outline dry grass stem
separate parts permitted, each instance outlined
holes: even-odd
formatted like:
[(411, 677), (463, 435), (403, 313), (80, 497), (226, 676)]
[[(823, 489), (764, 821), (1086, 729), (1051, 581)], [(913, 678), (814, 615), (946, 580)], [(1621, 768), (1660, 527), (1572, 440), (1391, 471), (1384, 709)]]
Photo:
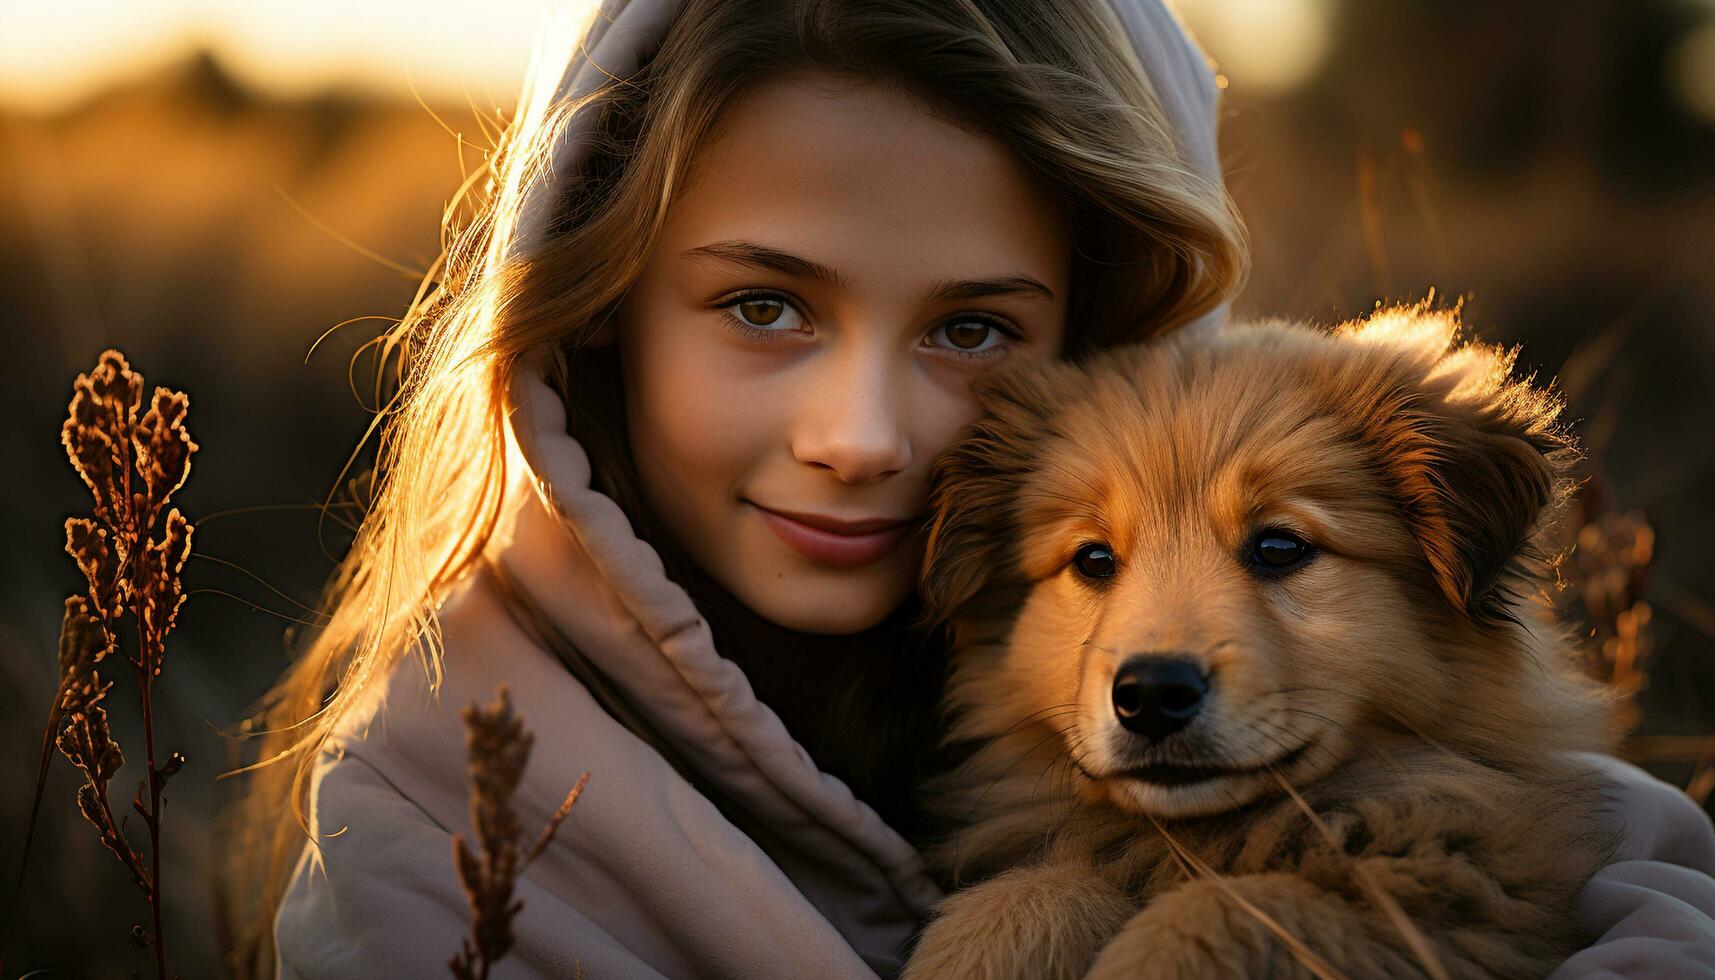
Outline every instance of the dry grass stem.
[[(160, 829), (164, 787), (186, 760), (177, 751), (158, 763), (154, 736), (152, 686), (164, 666), (166, 641), (185, 598), (180, 575), (191, 550), (192, 526), (170, 501), (189, 476), (191, 457), (198, 449), (185, 426), (189, 403), (185, 394), (158, 387), (143, 410), (144, 380), (117, 350), (107, 350), (93, 371), (78, 376), (60, 437), (72, 467), (92, 495), (91, 515), (65, 521), (65, 549), (85, 579), (85, 592), (66, 599), (58, 650), (59, 680), (44, 736), (36, 796), (25, 844), (26, 859), (49, 763), (49, 740), (85, 776), (76, 796), (79, 811), (96, 829), (101, 844), (116, 856), (150, 904), (153, 930), (132, 929), (132, 937), (153, 948), (158, 978), (168, 977), (163, 931)], [(108, 785), (124, 764), (124, 754), (110, 732), (105, 700), (113, 684), (103, 681), (97, 666), (118, 652), (131, 667), (138, 689), (145, 740), (146, 774), (130, 804), (144, 821), (150, 838), (147, 857), (130, 843), (111, 806)], [(122, 626), (129, 617), (135, 636), (132, 651), (122, 652)]]
[[(1642, 719), (1637, 699), (1646, 682), (1654, 640), (1653, 606), (1644, 599), (1655, 551), (1655, 532), (1642, 512), (1609, 510), (1607, 488), (1601, 480), (1593, 479), (1584, 486), (1565, 546), (1569, 552), (1559, 566), (1565, 587), (1556, 601), (1562, 617), (1586, 631), (1585, 664), (1586, 672), (1619, 695), (1618, 721), (1623, 732), (1634, 733)], [(1702, 805), (1715, 787), (1715, 736), (1628, 736), (1623, 752), (1636, 760), (1652, 762), (1695, 762), (1685, 791)], [(1669, 589), (1669, 605), (1673, 605), (1673, 590)]]
[(506, 686), (499, 686), (495, 701), (486, 708), (468, 704), (461, 713), (465, 728), (472, 789), (471, 815), (478, 853), (472, 851), (462, 834), (453, 836), (454, 864), (473, 914), (472, 934), (462, 939), (460, 949), (449, 961), (449, 968), (457, 980), (486, 980), (493, 965), (513, 944), (512, 921), (524, 904), (513, 895), (517, 875), (546, 849), (582, 791), (590, 774), (582, 774), (528, 852), (520, 857), (522, 837), (513, 799), (533, 745), (533, 738), (513, 712)]
[[(1436, 980), (1451, 980), (1448, 972), (1423, 935), (1393, 897), (1381, 887), (1361, 864), (1354, 862), (1351, 868), (1354, 878), (1383, 912), (1410, 947), (1427, 973)], [(1279, 770), (1270, 770), (1276, 781), (1304, 814), (1322, 837), (1337, 852), (1342, 850), (1342, 844), (1317, 814)]]
[(1569, 561), (1563, 566), (1574, 604), (1570, 611), (1589, 626), (1591, 642), (1587, 650), (1589, 672), (1626, 698), (1622, 722), (1628, 731), (1641, 719), (1633, 699), (1643, 686), (1648, 657), (1652, 649), (1651, 623), (1653, 610), (1643, 597), (1654, 552), (1654, 532), (1640, 512), (1588, 514), (1586, 521), (1576, 532)]
[(1209, 880), (1244, 911), (1255, 919), (1277, 938), (1302, 965), (1320, 980), (1346, 980), (1345, 976), (1307, 946), (1271, 916), (1248, 900), (1227, 882), (1226, 878), (1171, 835), (1163, 823), (1152, 814), (1147, 817), (1189, 878)]
[(589, 774), (587, 772), (582, 774), (554, 814), (523, 861), (526, 866), (532, 862), (548, 847), (562, 822), (568, 815), (587, 782)]

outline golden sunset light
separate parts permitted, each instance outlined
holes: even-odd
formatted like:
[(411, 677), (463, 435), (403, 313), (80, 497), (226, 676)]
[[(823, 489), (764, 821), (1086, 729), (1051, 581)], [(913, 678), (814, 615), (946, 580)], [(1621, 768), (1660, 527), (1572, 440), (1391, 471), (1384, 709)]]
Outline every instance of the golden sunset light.
[(39, 111), (51, 111), (114, 82), (205, 48), (243, 81), (283, 95), (297, 95), (336, 85), (404, 95), (413, 84), (426, 99), (462, 102), (467, 94), (482, 107), (513, 102), (541, 19), (557, 12), (582, 13), (595, 1), (498, 0), (488, 3), (420, 3), (397, 0), (357, 3), (316, 0), (287, 4), (201, 0), (165, 0), (146, 4), (118, 2), (9, 5), (0, 34), (0, 101)]
[(886, 978), (1316, 976), (1690, 976), (1715, 959), (1715, 410), (1715, 0), (0, 0), (0, 461), (0, 883), (0, 978), (738, 977)]
[[(545, 17), (560, 13), (581, 17), (596, 0), (496, 0), (484, 4), (374, 0), (362, 3), (310, 0), (289, 4), (172, 0), (143, 4), (111, 1), (56, 4), (12, 4), (0, 36), (0, 102), (33, 112), (52, 112), (116, 82), (204, 49), (244, 82), (281, 95), (299, 95), (334, 86), (405, 95), (412, 84), (427, 100), (461, 102), (468, 96), (480, 106), (509, 105), (515, 99), (534, 36)], [(1289, 90), (1304, 81), (1325, 57), (1336, 0), (1183, 0), (1175, 6), (1224, 73), (1244, 90), (1265, 94)]]

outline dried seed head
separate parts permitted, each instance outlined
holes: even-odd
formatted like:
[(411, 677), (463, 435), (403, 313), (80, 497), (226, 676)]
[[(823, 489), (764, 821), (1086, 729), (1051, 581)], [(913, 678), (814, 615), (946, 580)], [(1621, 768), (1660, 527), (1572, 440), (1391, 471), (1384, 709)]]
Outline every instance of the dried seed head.
[(75, 765), (84, 771), (89, 782), (103, 786), (123, 767), (124, 758), (119, 746), (111, 737), (105, 709), (97, 704), (91, 703), (79, 710), (70, 714), (68, 722), (56, 740), (57, 748)]
[(148, 411), (138, 418), (144, 381), (117, 351), (104, 351), (94, 371), (78, 377), (60, 436), (69, 460), (94, 497), (93, 518), (75, 517), (65, 523), (65, 548), (87, 580), (86, 594), (66, 600), (59, 647), (61, 678), (50, 732), (59, 751), (85, 774), (77, 796), (80, 813), (97, 829), (102, 844), (120, 859), (137, 885), (146, 893), (156, 913), (154, 934), (144, 937), (156, 950), (158, 971), (167, 976), (160, 932), (158, 890), (142, 856), (130, 846), (110, 807), (108, 784), (124, 765), (124, 755), (111, 733), (103, 701), (111, 685), (103, 683), (95, 665), (116, 649), (119, 620), (128, 613), (136, 617), (140, 649), (131, 661), (141, 688), (144, 724), (151, 734), (149, 780), (141, 780), (131, 806), (147, 822), (152, 841), (158, 841), (163, 784), (184, 766), (184, 757), (175, 751), (162, 766), (155, 766), (149, 691), (151, 679), (160, 673), (165, 641), (184, 599), (180, 575), (190, 551), (192, 528), (176, 508), (168, 512), (157, 540), (156, 525), (170, 498), (184, 483), (196, 447), (185, 427), (189, 399), (165, 388), (155, 389)]
[(80, 811), (86, 819), (100, 829), (108, 823), (106, 813), (102, 806), (100, 793), (95, 786), (87, 782), (80, 786), (77, 795), (77, 801)]
[(103, 659), (111, 649), (109, 634), (104, 630), (102, 621), (89, 613), (89, 603), (85, 596), (73, 596), (66, 598), (58, 649), (60, 669), (60, 686), (62, 691)]
[(497, 692), (497, 700), (486, 709), (468, 706), (462, 712), (467, 734), (467, 747), (473, 790), (472, 816), (478, 839), (485, 850), (493, 851), (516, 840), (519, 831), (516, 815), (511, 806), (511, 798), (521, 778), (534, 738), (524, 731), (522, 723), (513, 713), (508, 693), (503, 684)]
[(79, 810), (88, 821), (97, 828), (101, 843), (118, 857), (129, 873), (134, 883), (147, 893), (152, 892), (151, 878), (141, 856), (129, 847), (112, 819), (106, 803), (105, 787), (97, 787), (94, 783), (86, 782), (79, 787), (77, 795)]
[(1644, 600), (1654, 554), (1655, 534), (1643, 513), (1606, 510), (1607, 498), (1599, 477), (1585, 486), (1577, 519), (1569, 530), (1570, 553), (1560, 569), (1567, 586), (1560, 601), (1562, 613), (1588, 635), (1583, 661), (1586, 672), (1619, 696), (1616, 721), (1622, 730), (1633, 731), (1643, 717), (1635, 696), (1643, 689), (1654, 644), (1651, 604)]
[(184, 602), (181, 573), (190, 552), (193, 529), (176, 507), (168, 513), (160, 541), (144, 541), (144, 550), (134, 585), (143, 628), (143, 663), (152, 676), (161, 673), (166, 637), (175, 624), (177, 612)]
[(589, 773), (583, 773), (528, 853), (520, 859), (519, 821), (511, 801), (528, 759), (534, 739), (513, 712), (506, 685), (498, 686), (494, 703), (483, 709), (472, 703), (462, 710), (472, 784), (472, 819), (481, 853), (473, 853), (462, 834), (453, 836), (455, 868), (473, 912), (473, 931), (447, 963), (456, 980), (486, 979), (490, 967), (509, 949), (513, 941), (511, 923), (524, 904), (512, 897), (516, 876), (547, 847), (586, 784)]
[(132, 371), (119, 351), (109, 350), (103, 353), (96, 368), (90, 374), (80, 374), (74, 383), (74, 392), (62, 430), (62, 441), (70, 461), (94, 496), (96, 517), (113, 528), (128, 526), (133, 515), (123, 487), (136, 411), (140, 401), (143, 379)]
[(472, 935), (448, 964), (456, 977), (486, 976), (485, 967), (502, 957), (514, 941), (510, 925), (523, 903), (513, 898), (515, 878), (521, 866), (519, 855), (519, 821), (511, 800), (529, 756), (533, 740), (513, 712), (506, 686), (498, 687), (495, 701), (485, 709), (471, 704), (462, 710), (472, 786), (472, 819), (480, 855), (467, 846), (463, 835), (454, 836), (454, 862), (475, 917)]
[(94, 613), (104, 619), (113, 620), (119, 616), (123, 587), (120, 573), (124, 558), (114, 546), (119, 543), (109, 534), (108, 530), (89, 518), (74, 517), (66, 520), (66, 551), (74, 560), (86, 579)]
[(191, 455), (199, 449), (191, 438), (184, 424), (188, 409), (188, 396), (163, 387), (156, 387), (150, 408), (137, 425), (133, 437), (136, 450), (136, 465), (144, 481), (151, 514), (157, 512), (182, 485), (188, 476)]
[(1623, 513), (1609, 512), (1599, 516), (1579, 529), (1573, 554), (1574, 564), (1573, 576), (1588, 614), (1600, 625), (1610, 622), (1642, 599), (1654, 551), (1654, 532), (1640, 512)]
[(79, 712), (87, 711), (104, 699), (113, 682), (102, 683), (99, 671), (91, 670), (72, 676), (61, 686), (60, 694), (61, 725), (69, 724)]

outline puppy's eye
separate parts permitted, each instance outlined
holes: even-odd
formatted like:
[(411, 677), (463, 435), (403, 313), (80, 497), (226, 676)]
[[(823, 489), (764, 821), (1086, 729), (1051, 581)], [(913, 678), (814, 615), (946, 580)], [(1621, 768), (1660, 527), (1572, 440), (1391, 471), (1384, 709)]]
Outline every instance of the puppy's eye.
[(1117, 566), (1117, 560), (1107, 546), (1099, 543), (1091, 543), (1083, 546), (1077, 551), (1073, 559), (1073, 564), (1080, 574), (1088, 578), (1103, 579), (1113, 576)]
[(1278, 528), (1267, 528), (1259, 532), (1252, 541), (1249, 559), (1256, 570), (1268, 573), (1286, 573), (1302, 565), (1314, 554), (1314, 549), (1295, 534)]

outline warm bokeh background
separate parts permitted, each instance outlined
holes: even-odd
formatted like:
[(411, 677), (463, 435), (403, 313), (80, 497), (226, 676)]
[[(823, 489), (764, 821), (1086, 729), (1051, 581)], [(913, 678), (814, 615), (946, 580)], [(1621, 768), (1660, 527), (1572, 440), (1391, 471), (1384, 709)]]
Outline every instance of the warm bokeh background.
[[(169, 952), (183, 976), (221, 975), (209, 901), (216, 884), (207, 819), (233, 783), (213, 779), (234, 756), (224, 736), (285, 664), (283, 631), (306, 614), (346, 537), (313, 508), (330, 490), (369, 418), (348, 387), (347, 362), (382, 322), (363, 320), (337, 332), (305, 363), (310, 343), (340, 320), (402, 313), (421, 270), (438, 250), (438, 215), (461, 176), (456, 141), (407, 90), (407, 75), (441, 119), (465, 135), (467, 164), (488, 144), (478, 119), (510, 104), (542, 4), (222, 4), (14, 5), (0, 20), (0, 310), (7, 405), (0, 455), (11, 475), (0, 517), (0, 727), (0, 918), (8, 918), (40, 733), (55, 679), (54, 648), (62, 600), (80, 581), (61, 549), (63, 518), (89, 506), (56, 441), (72, 378), (117, 344), (150, 381), (188, 390), (200, 456), (179, 502), (198, 525), (192, 588), (159, 688), (160, 740), (192, 760), (172, 784), (165, 822)], [(1465, 296), (1465, 317), (1488, 339), (1523, 342), (1526, 363), (1564, 380), (1609, 506), (1641, 510), (1657, 534), (1647, 593), (1654, 612), (1638, 754), (1659, 775), (1686, 785), (1715, 722), (1715, 586), (1707, 571), (1715, 530), (1708, 486), (1715, 469), (1715, 0), (1518, 0), (1185, 0), (1179, 5), (1230, 80), (1223, 136), (1231, 183), (1252, 228), (1257, 268), (1239, 309), (1333, 319), (1363, 313), (1379, 299)], [(125, 941), (125, 929), (148, 918), (139, 895), (73, 810), (74, 772), (56, 756), (8, 973), (112, 977), (153, 967)], [(140, 758), (128, 677), (113, 696), (120, 743)], [(135, 778), (129, 768), (112, 786), (121, 801)]]

